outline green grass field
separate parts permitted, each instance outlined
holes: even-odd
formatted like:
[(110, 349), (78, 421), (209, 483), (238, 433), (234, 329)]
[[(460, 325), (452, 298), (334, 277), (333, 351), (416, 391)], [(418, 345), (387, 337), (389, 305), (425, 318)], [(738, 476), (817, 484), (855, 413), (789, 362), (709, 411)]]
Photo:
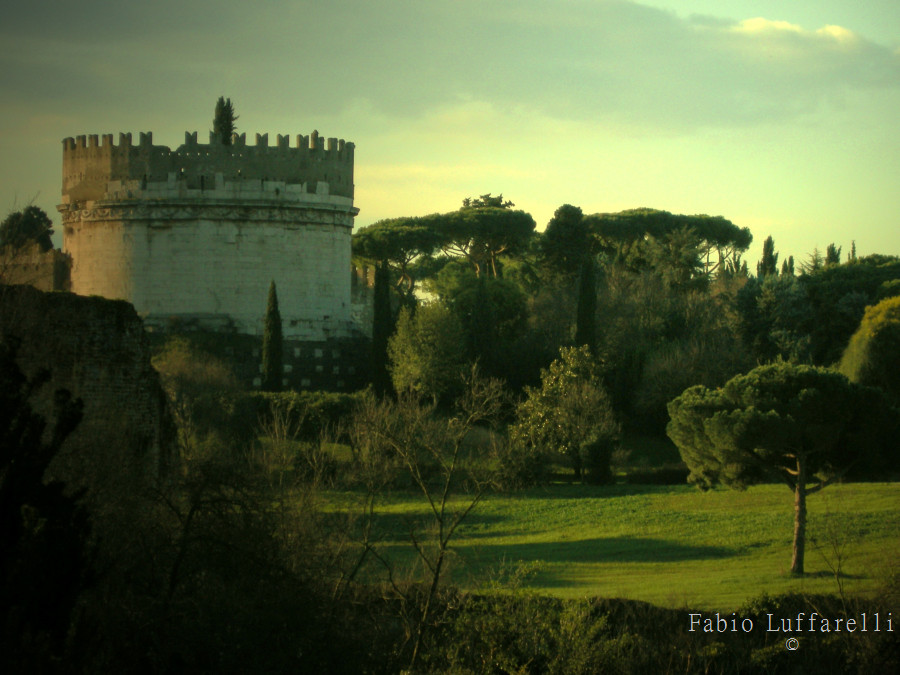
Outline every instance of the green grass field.
[[(832, 486), (810, 497), (805, 578), (789, 576), (793, 527), (793, 493), (783, 485), (761, 485), (742, 492), (721, 489), (703, 493), (689, 486), (609, 486), (604, 488), (559, 485), (508, 495), (488, 495), (469, 516), (452, 542), (451, 581), (466, 589), (483, 589), (511, 568), (525, 562), (532, 571), (524, 587), (539, 593), (567, 597), (605, 596), (643, 600), (662, 606), (731, 611), (764, 592), (835, 593), (839, 590), (834, 571), (839, 564), (844, 593), (871, 596), (900, 565), (900, 484), (872, 483)], [(379, 505), (378, 527), (385, 553), (400, 566), (411, 567), (414, 558), (408, 535), (410, 522), (428, 516), (422, 495), (394, 493)], [(355, 499), (350, 493), (332, 494), (332, 505), (340, 509)]]

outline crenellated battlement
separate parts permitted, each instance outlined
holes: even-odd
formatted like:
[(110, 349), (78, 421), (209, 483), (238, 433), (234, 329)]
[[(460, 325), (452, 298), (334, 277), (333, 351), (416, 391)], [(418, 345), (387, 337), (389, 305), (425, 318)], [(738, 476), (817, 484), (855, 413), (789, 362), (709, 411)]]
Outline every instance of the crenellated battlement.
[(321, 137), (317, 130), (308, 135), (297, 135), (292, 143), (289, 135), (277, 135), (275, 145), (270, 146), (268, 134), (256, 134), (255, 144), (247, 144), (246, 134), (233, 134), (231, 145), (224, 145), (211, 133), (208, 143), (199, 143), (197, 132), (185, 132), (185, 143), (174, 150), (165, 145), (154, 145), (152, 132), (141, 132), (136, 145), (130, 133), (120, 133), (116, 144), (113, 134), (83, 135), (63, 139), (63, 194), (69, 202), (101, 199), (109, 182), (138, 180), (145, 184), (167, 180), (173, 172), (190, 189), (201, 189), (214, 184), (217, 173), (229, 181), (253, 180), (282, 182), (288, 185), (306, 185), (308, 190), (315, 193), (319, 182), (326, 183), (330, 194), (353, 198), (354, 144), (341, 139)]

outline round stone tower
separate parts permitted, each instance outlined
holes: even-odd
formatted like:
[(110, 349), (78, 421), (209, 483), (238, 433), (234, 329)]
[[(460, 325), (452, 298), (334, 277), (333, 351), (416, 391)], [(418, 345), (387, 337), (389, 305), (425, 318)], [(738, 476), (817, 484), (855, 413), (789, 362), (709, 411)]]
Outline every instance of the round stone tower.
[(256, 135), (256, 145), (247, 145), (244, 135), (235, 135), (228, 146), (211, 137), (209, 144), (199, 144), (196, 133), (186, 133), (185, 143), (176, 150), (153, 144), (151, 133), (141, 133), (138, 145), (132, 144), (131, 134), (120, 134), (116, 145), (111, 135), (67, 138), (63, 141), (63, 185), (61, 205), (65, 250), (72, 257), (71, 290), (80, 295), (94, 295), (130, 301), (148, 325), (164, 327), (174, 320), (194, 323), (203, 328), (261, 335), (269, 283), (276, 283), (284, 333), (286, 339), (321, 342), (354, 334), (351, 316), (350, 235), (357, 209), (353, 206), (354, 144), (333, 138), (325, 139), (314, 133), (298, 137), (292, 147), (287, 136), (278, 136), (276, 145), (270, 148), (267, 135)]

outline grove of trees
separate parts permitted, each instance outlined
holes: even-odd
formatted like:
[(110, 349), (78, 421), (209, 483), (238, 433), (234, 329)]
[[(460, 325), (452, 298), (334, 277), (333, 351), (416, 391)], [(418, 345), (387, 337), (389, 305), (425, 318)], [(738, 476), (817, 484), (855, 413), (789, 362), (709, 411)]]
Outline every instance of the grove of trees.
[[(487, 375), (501, 379), (524, 406), (510, 413), (514, 429), (521, 429), (526, 408), (535, 404), (544, 373), (563, 368), (565, 349), (585, 345), (594, 374), (591, 381), (625, 435), (637, 433), (665, 438), (669, 417), (668, 403), (696, 384), (714, 389), (757, 366), (778, 361), (819, 366), (836, 366), (868, 306), (900, 292), (900, 259), (884, 256), (857, 257), (854, 244), (846, 262), (840, 262), (841, 248), (831, 243), (823, 255), (813, 250), (797, 276), (792, 255), (780, 262), (773, 237), (767, 237), (754, 277), (742, 257), (752, 241), (751, 233), (722, 217), (678, 215), (649, 208), (586, 216), (579, 207), (568, 204), (559, 207), (543, 232), (536, 232), (533, 220), (500, 195), (465, 199), (459, 211), (387, 220), (360, 229), (352, 236), (356, 262), (376, 268), (373, 379), (379, 392), (413, 391), (434, 401), (450, 401), (457, 393), (462, 374), (474, 363)], [(581, 455), (560, 437), (515, 433), (523, 454), (533, 458), (538, 445), (543, 457), (567, 457), (569, 470), (582, 479)]]

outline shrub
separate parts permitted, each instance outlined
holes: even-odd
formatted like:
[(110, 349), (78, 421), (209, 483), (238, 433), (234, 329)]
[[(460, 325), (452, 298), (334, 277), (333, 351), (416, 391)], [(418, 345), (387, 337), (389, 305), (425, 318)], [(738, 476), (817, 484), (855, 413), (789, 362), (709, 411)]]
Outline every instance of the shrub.
[(616, 440), (607, 435), (603, 435), (599, 437), (590, 439), (581, 446), (580, 450), (581, 460), (584, 470), (586, 481), (595, 485), (606, 484), (612, 482), (613, 476), (611, 469), (611, 458), (616, 446)]
[(389, 341), (388, 350), (391, 363), (390, 370), (394, 388), (399, 392), (413, 392), (419, 396), (428, 397), (434, 400), (451, 400), (461, 391), (464, 374), (467, 366), (464, 329), (456, 315), (442, 303), (429, 303), (418, 308), (413, 315), (406, 308), (401, 312), (396, 331)]
[(900, 402), (900, 297), (893, 297), (884, 300), (873, 306), (867, 308), (858, 329), (851, 338), (840, 362), (839, 369), (850, 381), (881, 388), (896, 402)]
[[(609, 459), (620, 438), (621, 430), (599, 376), (599, 369), (587, 346), (577, 348), (565, 348), (560, 351), (560, 357), (543, 372), (541, 389), (526, 388), (527, 399), (518, 406), (517, 420), (510, 431), (511, 442), (519, 446), (518, 451), (523, 453), (560, 454), (568, 458), (577, 479), (582, 480), (586, 459), (589, 463), (591, 479), (601, 478), (609, 473)], [(605, 468), (599, 465), (605, 461)]]
[(230, 433), (234, 414), (234, 401), (239, 392), (239, 384), (233, 372), (227, 364), (181, 338), (173, 338), (166, 342), (161, 351), (152, 358), (152, 365), (158, 371), (179, 428), (182, 445), (199, 441), (210, 435), (218, 435), (224, 439), (235, 440)]
[(497, 448), (495, 454), (497, 462), (495, 480), (498, 488), (502, 490), (515, 490), (544, 483), (548, 480), (550, 469), (547, 455), (537, 449), (534, 445), (524, 442), (520, 438), (511, 438)]

